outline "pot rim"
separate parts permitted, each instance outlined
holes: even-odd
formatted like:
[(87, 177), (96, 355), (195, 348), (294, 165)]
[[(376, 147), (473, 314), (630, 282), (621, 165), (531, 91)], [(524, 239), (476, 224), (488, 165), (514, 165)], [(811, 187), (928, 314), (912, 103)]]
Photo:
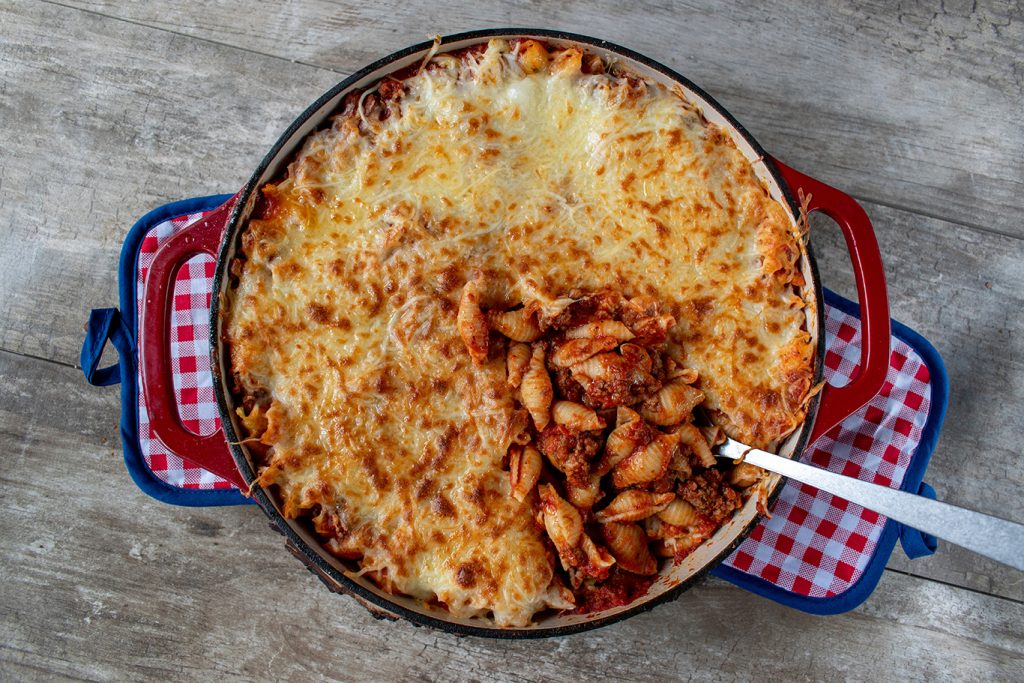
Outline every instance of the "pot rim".
[[(358, 70), (331, 88), (312, 103), (292, 122), (261, 161), (239, 194), (226, 224), (217, 259), (210, 309), (209, 339), (216, 399), (223, 429), (232, 456), (254, 499), (275, 528), (302, 553), (308, 568), (324, 578), (328, 577), (344, 591), (383, 610), (412, 622), (462, 636), (478, 636), (501, 639), (539, 638), (575, 634), (615, 623), (675, 600), (685, 591), (704, 580), (710, 571), (721, 564), (764, 518), (762, 514), (755, 515), (727, 546), (682, 582), (654, 596), (641, 596), (625, 609), (603, 617), (588, 618), (573, 624), (519, 628), (464, 624), (410, 609), (382, 593), (373, 592), (339, 571), (305, 540), (279, 511), (265, 490), (255, 486), (256, 475), (239, 443), (240, 437), (234, 429), (231, 393), (223, 380), (231, 374), (223, 372), (219, 318), (223, 287), (228, 278), (228, 267), (233, 245), (255, 199), (263, 175), (285, 149), (296, 143), (296, 137), (304, 124), (333, 99), (367, 77), (408, 56), (429, 51), (435, 41), (426, 41), (399, 50)], [(702, 88), (666, 65), (610, 41), (565, 31), (533, 28), (494, 28), (469, 31), (443, 36), (440, 44), (497, 38), (535, 38), (568, 41), (608, 51), (649, 68), (692, 91), (729, 124), (732, 128), (758, 155), (780, 190), (793, 217), (800, 217), (800, 206), (769, 154), (729, 112)], [(816, 308), (817, 334), (813, 384), (817, 385), (823, 377), (825, 344), (824, 303), (818, 268), (811, 244), (806, 242), (805, 251)], [(820, 393), (808, 402), (807, 415), (795, 441), (794, 458), (806, 447), (817, 413)], [(767, 508), (774, 503), (787, 480), (781, 476), (768, 497)]]

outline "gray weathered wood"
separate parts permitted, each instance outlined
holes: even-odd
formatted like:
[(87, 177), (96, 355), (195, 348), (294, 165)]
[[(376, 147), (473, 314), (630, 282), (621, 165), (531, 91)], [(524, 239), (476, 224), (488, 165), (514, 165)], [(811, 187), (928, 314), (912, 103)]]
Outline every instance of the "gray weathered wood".
[(1019, 679), (1024, 673), (1023, 605), (1017, 602), (889, 572), (868, 604), (848, 615), (822, 619), (792, 611), (718, 581), (710, 581), (653, 612), (596, 632), (557, 640), (508, 642), (455, 637), (402, 623), (377, 622), (351, 599), (331, 594), (290, 555), (256, 508), (187, 509), (161, 505), (138, 491), (124, 472), (116, 439), (117, 389), (93, 390), (83, 385), (74, 369), (0, 352), (0, 454), (0, 487), (5, 509), (0, 525), (0, 677), (171, 680), (331, 679), (354, 680), (609, 680), (722, 679), (849, 680)]
[[(14, 92), (14, 110), (28, 113), (3, 122), (14, 131), (0, 217), (10, 227), (0, 234), (0, 347), (74, 364), (81, 338), (81, 325), (88, 307), (115, 303), (117, 254), (125, 231), (135, 218), (162, 201), (235, 187), (295, 111), (290, 98), (311, 99), (336, 76), (316, 69), (46, 4), (41, 11), (10, 11), (5, 70), (23, 86)], [(928, 478), (947, 500), (1024, 520), (1019, 492), (1024, 469), (1018, 465), (1014, 426), (1021, 423), (1013, 408), (1020, 404), (1024, 375), (1020, 319), (1012, 313), (1022, 308), (1024, 241), (971, 230), (903, 211), (868, 204), (886, 256), (894, 316), (923, 331), (945, 354), (955, 388), (949, 423)], [(1022, 600), (1024, 588), (1016, 574), (955, 548), (945, 548), (938, 556), (910, 565), (894, 560), (902, 569)], [(823, 223), (815, 230), (824, 281), (850, 293), (850, 271), (838, 233)], [(33, 181), (50, 175), (54, 158), (65, 158), (63, 184)], [(271, 119), (259, 135), (237, 133), (241, 122)], [(70, 32), (56, 37), (46, 26), (63, 22)], [(61, 155), (76, 144), (90, 155)], [(241, 97), (237, 85), (256, 81)], [(283, 84), (279, 89), (259, 85), (259, 80)], [(127, 82), (135, 95), (117, 95)]]
[(559, 28), (609, 39), (665, 62), (707, 89), (738, 117), (770, 152), (809, 173), (831, 177), (845, 190), (879, 203), (903, 207), (967, 224), (1024, 236), (1019, 217), (1024, 207), (1024, 132), (1021, 121), (1024, 80), (1024, 9), (1017, 1), (976, 3), (889, 2), (765, 3), (715, 2), (703, 7), (688, 3), (623, 3), (611, 0), (534, 3), (521, 8), (462, 0), (442, 5), (424, 0), (400, 3), (383, 11), (371, 3), (263, 3), (258, 12), (243, 0), (206, 4), (139, 3), (123, 0), (71, 0), (71, 4), (98, 12), (348, 73), (394, 50), (423, 40), (425, 35), (485, 27), (528, 26)]
[(0, 128), (3, 132), (3, 160), (0, 175), (0, 348), (71, 363), (77, 360), (83, 322), (90, 307), (117, 303), (116, 267), (121, 242), (134, 221), (151, 208), (175, 199), (236, 190), (290, 120), (337, 78), (335, 74), (50, 5), (26, 3), (0, 7), (0, 89)]

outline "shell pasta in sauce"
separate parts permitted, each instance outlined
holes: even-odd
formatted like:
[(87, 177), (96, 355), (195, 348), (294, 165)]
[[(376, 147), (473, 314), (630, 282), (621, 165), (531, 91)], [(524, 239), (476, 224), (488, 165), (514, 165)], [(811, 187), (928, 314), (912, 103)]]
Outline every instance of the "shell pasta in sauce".
[(284, 174), (261, 188), (259, 203), (245, 229), (227, 300), (224, 333), (248, 442), (259, 455), (259, 483), (276, 496), (286, 517), (306, 519), (327, 549), (387, 590), (442, 605), (456, 616), (485, 618), (507, 627), (527, 625), (544, 610), (582, 610), (636, 597), (662, 562), (672, 562), (709, 537), (760, 479), (757, 471), (720, 469), (709, 451), (719, 433), (769, 448), (803, 423), (814, 358), (800, 287), (801, 237), (785, 209), (773, 200), (729, 138), (680, 95), (573, 47), (558, 50), (536, 40), (494, 40), (475, 49), (429, 56), (424, 63), (346, 99), (328, 127), (310, 134)]

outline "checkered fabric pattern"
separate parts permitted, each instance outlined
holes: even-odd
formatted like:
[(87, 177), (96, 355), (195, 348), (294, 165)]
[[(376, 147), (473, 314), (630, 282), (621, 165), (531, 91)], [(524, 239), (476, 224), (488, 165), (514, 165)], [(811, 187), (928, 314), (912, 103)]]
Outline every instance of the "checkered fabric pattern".
[[(788, 482), (771, 510), (772, 518), (760, 524), (724, 563), (796, 594), (813, 597), (830, 597), (842, 593), (860, 578), (875, 550), (887, 518), (799, 482)], [(931, 385), (928, 367), (912, 348), (894, 336), (887, 379), (881, 391), (869, 404), (811, 444), (800, 457), (803, 462), (881, 485), (899, 489), (920, 439), (930, 408)], [(845, 385), (855, 373), (860, 352), (860, 320), (834, 308), (826, 308), (826, 377), (832, 385)]]
[[(171, 356), (174, 389), (183, 425), (191, 431), (203, 435), (215, 432), (220, 426), (212, 380), (208, 339), (208, 318), (215, 260), (205, 254), (193, 257), (178, 271), (173, 294)], [(172, 486), (189, 489), (224, 489), (233, 487), (230, 483), (206, 470), (193, 466), (168, 450), (155, 435), (150, 426), (143, 391), (138, 391), (139, 439), (145, 463), (157, 478)], [(200, 219), (205, 214), (195, 213), (162, 222), (152, 228), (142, 242), (138, 260), (137, 287), (138, 319), (141, 319), (144, 281), (157, 249), (172, 235)], [(138, 386), (142, 386), (140, 365)]]
[[(829, 597), (843, 592), (859, 579), (873, 554), (886, 522), (884, 517), (812, 488), (792, 481), (785, 486), (772, 510), (772, 518), (759, 525), (726, 561), (727, 565), (804, 596)], [(811, 445), (800, 459), (827, 469), (898, 489), (920, 439), (930, 407), (930, 379), (927, 366), (910, 346), (893, 337), (888, 378), (880, 394), (865, 407)], [(172, 357), (175, 391), (185, 426), (202, 435), (220, 428), (210, 372), (207, 330), (214, 261), (209, 256), (196, 256), (179, 271), (174, 291)], [(195, 489), (231, 488), (229, 483), (202, 469), (196, 468), (166, 450), (150, 430), (143, 395), (139, 395), (139, 434), (145, 462), (158, 478), (173, 486)], [(829, 306), (826, 310), (826, 378), (834, 385), (846, 384), (856, 371), (860, 350), (859, 320)], [(171, 235), (199, 219), (203, 214), (191, 214), (163, 222), (153, 228), (143, 241), (138, 268), (138, 301), (143, 301), (142, 284), (156, 249)]]

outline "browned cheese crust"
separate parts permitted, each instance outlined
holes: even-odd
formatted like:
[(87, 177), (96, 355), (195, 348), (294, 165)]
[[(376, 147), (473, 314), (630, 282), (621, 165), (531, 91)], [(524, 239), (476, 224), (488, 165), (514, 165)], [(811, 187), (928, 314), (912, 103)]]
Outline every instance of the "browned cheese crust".
[(680, 96), (573, 49), (551, 53), (538, 43), (492, 43), (458, 56), (438, 55), (402, 81), (388, 80), (346, 105), (330, 126), (309, 136), (285, 175), (262, 188), (262, 206), (245, 230), (237, 281), (228, 298), (225, 333), (250, 435), (265, 455), (260, 483), (274, 488), (288, 517), (309, 516), (333, 553), (354, 560), (385, 589), (444, 604), (457, 616), (489, 615), (501, 626), (525, 625), (539, 610), (571, 608), (573, 597), (555, 578), (555, 555), (536, 519), (537, 493), (520, 502), (510, 495), (506, 454), (524, 419), (506, 379), (505, 341), (475, 363), (460, 338), (457, 316), (465, 284), (481, 272), (487, 285), (474, 293), (482, 309), (509, 309), (525, 301), (550, 303), (569, 290), (609, 290), (656, 299), (674, 320), (664, 349), (681, 364), (696, 371), (708, 414), (732, 436), (756, 446), (771, 446), (802, 423), (812, 376), (813, 350), (799, 288), (800, 236), (787, 212), (771, 198), (731, 139)]

